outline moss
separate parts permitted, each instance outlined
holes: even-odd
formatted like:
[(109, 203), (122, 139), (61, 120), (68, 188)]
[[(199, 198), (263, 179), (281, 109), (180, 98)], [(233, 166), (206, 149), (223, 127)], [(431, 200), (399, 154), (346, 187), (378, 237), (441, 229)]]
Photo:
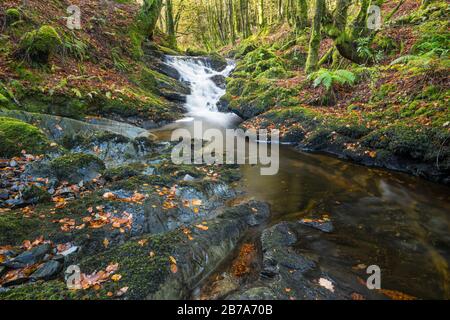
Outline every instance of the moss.
[(55, 159), (50, 162), (50, 166), (58, 179), (71, 181), (78, 182), (76, 178), (80, 171), (85, 170), (89, 168), (96, 171), (101, 171), (105, 169), (105, 165), (101, 160), (94, 156), (89, 154), (77, 153), (72, 153)]
[(140, 175), (143, 170), (146, 169), (144, 165), (140, 163), (135, 163), (137, 164), (132, 164), (115, 168), (109, 169), (104, 172), (103, 177), (108, 181), (118, 181), (130, 178), (136, 176)]
[(23, 199), (30, 203), (36, 204), (37, 203), (50, 201), (51, 197), (49, 193), (47, 192), (45, 188), (39, 187), (35, 185), (31, 185), (31, 186), (25, 188), (22, 192)]
[(209, 61), (213, 69), (220, 70), (221, 70), (225, 69), (228, 64), (225, 58), (220, 55), (216, 53), (212, 53), (208, 55)]
[(24, 239), (29, 239), (30, 235), (30, 230), (34, 230), (39, 226), (39, 222), (33, 218), (25, 218), (21, 212), (8, 212), (0, 215), (0, 245), (13, 245), (20, 244)]
[(15, 8), (9, 8), (11, 9), (7, 9), (5, 13), (6, 19), (6, 23), (7, 25), (11, 25), (21, 19), (21, 15), (19, 10)]
[(371, 99), (373, 101), (380, 101), (387, 97), (390, 93), (395, 92), (395, 91), (397, 88), (398, 87), (394, 84), (388, 83), (384, 84), (382, 84), (378, 89), (373, 92)]
[(56, 115), (76, 119), (82, 119), (86, 114), (88, 107), (87, 102), (83, 99), (67, 94), (61, 94), (53, 95), (45, 94), (41, 92), (37, 92), (33, 90), (29, 90), (20, 100), (23, 106), (21, 110), (30, 112)]
[(185, 51), (185, 55), (190, 56), (206, 56), (208, 53), (206, 51), (192, 48), (187, 48)]
[[(121, 274), (122, 278), (119, 284), (111, 282), (105, 283), (100, 290), (99, 295), (104, 297), (108, 291), (114, 291), (118, 289), (118, 285), (130, 287), (125, 296), (129, 299), (142, 299), (157, 291), (166, 278), (171, 275), (169, 268), (170, 267), (169, 256), (173, 255), (176, 248), (185, 239), (179, 229), (165, 234), (149, 236), (145, 236), (126, 243), (120, 246), (98, 254), (85, 260), (80, 263), (80, 267), (84, 272), (88, 273), (104, 268), (112, 262), (119, 262), (119, 269), (117, 272)], [(147, 241), (143, 246), (137, 242), (141, 239)], [(153, 252), (154, 256), (150, 257), (148, 252)]]
[(65, 148), (70, 149), (77, 147), (86, 147), (88, 148), (92, 146), (92, 144), (100, 144), (105, 142), (124, 143), (128, 143), (132, 140), (122, 135), (107, 131), (96, 131), (93, 133), (80, 133), (73, 135), (65, 135), (63, 138), (61, 143)]
[[(150, 185), (171, 186), (171, 183), (173, 183), (173, 179), (166, 175), (154, 175), (148, 176), (150, 175), (137, 174), (139, 175), (134, 175), (128, 178), (123, 179), (115, 181), (110, 185), (111, 189), (120, 189), (132, 191), (135, 190), (139, 190), (145, 184)], [(108, 176), (114, 179), (114, 176)], [(116, 176), (116, 178), (120, 178), (120, 176)], [(129, 172), (130, 174), (134, 174), (130, 171)]]
[(10, 104), (9, 99), (7, 99), (1, 92), (0, 95), (0, 107), (8, 107)]
[(27, 56), (33, 61), (39, 63), (48, 63), (49, 58), (51, 54), (55, 52), (56, 48), (62, 44), (60, 36), (52, 26), (44, 25), (39, 28), (39, 29), (28, 32), (22, 37), (20, 43), (20, 47), (23, 53)]
[(246, 42), (244, 41), (242, 45), (241, 44), (235, 54), (235, 58), (240, 59), (238, 58), (243, 58), (243, 57), (257, 49), (258, 47), (253, 43)]
[(57, 280), (54, 280), (45, 282), (41, 281), (35, 283), (31, 283), (24, 285), (16, 287), (12, 290), (0, 292), (0, 300), (59, 300), (80, 299), (82, 296), (82, 292), (69, 290), (65, 282)]
[(406, 157), (418, 160), (423, 160), (427, 152), (434, 148), (432, 143), (430, 143), (430, 137), (424, 130), (416, 126), (410, 127), (403, 124), (396, 125), (393, 125), (389, 127), (380, 129), (371, 133), (362, 139), (362, 145), (375, 149), (385, 149), (398, 156)]
[(0, 146), (0, 157), (11, 157), (20, 155), (22, 150), (26, 150), (26, 152), (33, 154), (41, 154), (51, 150), (50, 142), (42, 132), (36, 127), (16, 119), (3, 117), (0, 117), (0, 137), (2, 138)]

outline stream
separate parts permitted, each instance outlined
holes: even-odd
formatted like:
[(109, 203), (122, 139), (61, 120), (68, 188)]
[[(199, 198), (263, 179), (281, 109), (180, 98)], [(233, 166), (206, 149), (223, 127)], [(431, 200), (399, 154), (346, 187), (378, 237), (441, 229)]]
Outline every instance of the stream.
[[(321, 219), (325, 216), (331, 223), (331, 229), (321, 233), (321, 238), (316, 241), (298, 241), (294, 248), (304, 255), (319, 261), (321, 268), (335, 274), (343, 274), (337, 281), (348, 282), (365, 272), (365, 266), (376, 265), (380, 267), (382, 288), (399, 291), (423, 299), (437, 299), (450, 298), (450, 281), (448, 268), (450, 247), (449, 219), (450, 207), (450, 189), (412, 176), (380, 169), (361, 166), (325, 155), (299, 152), (286, 145), (280, 145), (280, 169), (277, 175), (261, 176), (259, 165), (241, 165), (242, 179), (239, 186), (245, 199), (254, 199), (269, 202), (273, 213), (266, 228), (284, 221), (294, 222), (304, 219)], [(179, 71), (183, 80), (190, 84), (191, 92), (185, 105), (187, 111), (186, 118), (151, 132), (162, 140), (168, 140), (172, 131), (178, 128), (191, 130), (194, 120), (202, 120), (204, 128), (235, 128), (241, 120), (235, 114), (218, 112), (216, 104), (225, 91), (210, 80), (212, 76), (228, 76), (234, 67), (232, 62), (221, 72), (212, 70), (200, 59), (184, 57), (167, 57), (167, 63)], [(193, 293), (193, 298), (208, 295), (207, 289), (218, 275), (229, 272), (232, 256)], [(249, 238), (257, 242), (261, 230), (257, 230)]]

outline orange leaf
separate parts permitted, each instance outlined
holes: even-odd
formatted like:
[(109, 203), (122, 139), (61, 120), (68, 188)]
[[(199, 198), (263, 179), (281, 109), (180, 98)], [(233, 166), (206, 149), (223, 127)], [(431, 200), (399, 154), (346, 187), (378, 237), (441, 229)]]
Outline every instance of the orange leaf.
[(195, 227), (201, 230), (205, 231), (209, 229), (208, 226), (203, 225), (201, 224), (197, 224), (199, 225), (195, 225)]

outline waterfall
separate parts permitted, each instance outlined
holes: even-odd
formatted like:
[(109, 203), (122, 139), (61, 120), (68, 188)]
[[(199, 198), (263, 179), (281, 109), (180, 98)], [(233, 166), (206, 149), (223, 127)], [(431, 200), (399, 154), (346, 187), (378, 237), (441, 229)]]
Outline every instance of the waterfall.
[(202, 58), (174, 56), (167, 56), (166, 63), (176, 69), (181, 74), (181, 80), (189, 83), (191, 90), (191, 94), (187, 96), (185, 107), (188, 112), (186, 118), (178, 120), (184, 122), (191, 121), (195, 119), (203, 120), (211, 123), (215, 123), (221, 126), (225, 127), (236, 120), (237, 116), (231, 113), (222, 113), (217, 110), (217, 104), (226, 91), (215, 84), (211, 77), (218, 76), (227, 77), (235, 67), (234, 63), (229, 61), (227, 67), (222, 71), (216, 71), (207, 65), (207, 60)]

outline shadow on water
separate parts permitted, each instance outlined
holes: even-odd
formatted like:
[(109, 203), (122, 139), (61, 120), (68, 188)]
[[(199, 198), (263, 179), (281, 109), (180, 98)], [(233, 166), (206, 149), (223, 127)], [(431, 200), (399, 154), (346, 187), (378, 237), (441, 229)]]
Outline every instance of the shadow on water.
[(324, 243), (317, 240), (317, 246), (304, 247), (301, 240), (297, 246), (298, 250), (318, 258), (323, 268), (332, 270), (345, 268), (350, 269), (357, 265), (379, 265), (382, 273), (382, 287), (398, 290), (422, 298), (450, 298), (448, 265), (450, 244), (449, 224), (450, 202), (450, 188), (402, 174), (356, 165), (324, 155), (300, 153), (286, 147), (280, 147), (280, 171), (275, 176), (260, 176), (257, 166), (242, 165), (243, 179), (243, 188), (251, 198), (267, 201), (272, 205), (272, 224), (284, 221), (297, 221), (304, 218), (319, 219), (324, 215), (329, 215), (334, 228), (333, 233), (323, 233)]

